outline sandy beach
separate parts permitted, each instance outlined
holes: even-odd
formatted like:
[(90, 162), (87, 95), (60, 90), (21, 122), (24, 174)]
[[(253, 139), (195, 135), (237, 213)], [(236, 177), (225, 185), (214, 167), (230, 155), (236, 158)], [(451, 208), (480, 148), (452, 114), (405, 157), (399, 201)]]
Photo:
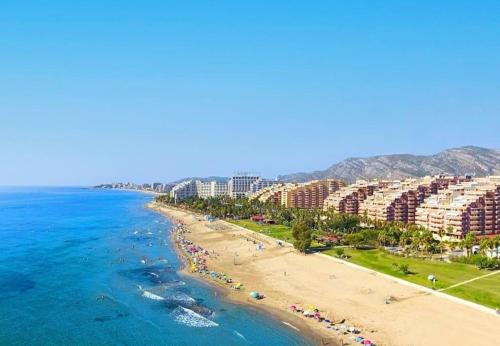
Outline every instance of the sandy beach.
[[(322, 315), (336, 321), (343, 320), (361, 330), (361, 335), (380, 345), (491, 345), (493, 340), (500, 340), (500, 317), (427, 292), (418, 288), (403, 284), (385, 276), (357, 268), (321, 255), (302, 255), (289, 246), (278, 246), (276, 240), (220, 220), (209, 223), (193, 213), (151, 204), (149, 206), (175, 221), (183, 222), (189, 231), (185, 237), (215, 254), (208, 257), (208, 264), (211, 270), (227, 273), (235, 280), (245, 285), (245, 292), (227, 289), (227, 298), (273, 312), (279, 318), (306, 333), (313, 330), (317, 336), (318, 343), (341, 344), (356, 344), (350, 335), (341, 336), (313, 319), (303, 317), (289, 309), (292, 304), (306, 309), (311, 306), (319, 308)], [(265, 295), (265, 300), (250, 300), (247, 294), (252, 291), (257, 291)], [(258, 251), (254, 242), (264, 244), (264, 249)], [(387, 297), (392, 297), (390, 305), (384, 302)]]

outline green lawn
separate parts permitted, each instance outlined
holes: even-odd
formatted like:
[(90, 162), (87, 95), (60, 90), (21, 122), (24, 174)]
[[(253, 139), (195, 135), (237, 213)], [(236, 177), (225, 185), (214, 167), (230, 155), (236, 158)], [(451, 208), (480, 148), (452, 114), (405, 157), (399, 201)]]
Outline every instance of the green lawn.
[(500, 273), (495, 275), (488, 277), (457, 287), (444, 291), (447, 293), (473, 302), (495, 308), (500, 308)]
[[(238, 220), (232, 220), (228, 219), (227, 221), (229, 222), (248, 229), (256, 232), (264, 234), (277, 239), (287, 241), (291, 243), (293, 242), (293, 239), (291, 227), (286, 226), (277, 224), (271, 225), (262, 225), (248, 219)], [(323, 247), (323, 245), (314, 240), (313, 239), (311, 248), (315, 249)]]
[(248, 229), (253, 231), (267, 235), (277, 239), (284, 240), (287, 238), (290, 242), (292, 239), (292, 233), (291, 228), (283, 225), (262, 225), (250, 220), (247, 219), (243, 220), (226, 220), (229, 222)]
[[(449, 263), (413, 258), (408, 258), (392, 255), (380, 250), (364, 250), (346, 249), (346, 253), (349, 257), (348, 261), (407, 281), (428, 287), (433, 287), (427, 278), (429, 274), (433, 274), (437, 278), (436, 287), (438, 289), (445, 288), (457, 283), (490, 273), (490, 271), (482, 270), (477, 269), (475, 266), (461, 263)], [(443, 292), (478, 303), (486, 306), (495, 307), (500, 307), (500, 273), (486, 278), (481, 279)], [(400, 273), (394, 265), (394, 263), (399, 264), (408, 264), (411, 274), (406, 275)], [(324, 252), (325, 254), (335, 256), (334, 250), (329, 250)]]

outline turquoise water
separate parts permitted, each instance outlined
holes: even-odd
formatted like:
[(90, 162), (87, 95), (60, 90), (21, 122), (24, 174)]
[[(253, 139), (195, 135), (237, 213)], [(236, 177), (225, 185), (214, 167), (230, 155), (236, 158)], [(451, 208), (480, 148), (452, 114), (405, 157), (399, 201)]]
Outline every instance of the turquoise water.
[(214, 290), (205, 284), (176, 274), (180, 263), (168, 240), (171, 225), (165, 218), (142, 207), (152, 197), (141, 193), (71, 188), (0, 188), (0, 345), (248, 345), (303, 345), (309, 342), (279, 322), (268, 318), (262, 313), (226, 302), (215, 295)]

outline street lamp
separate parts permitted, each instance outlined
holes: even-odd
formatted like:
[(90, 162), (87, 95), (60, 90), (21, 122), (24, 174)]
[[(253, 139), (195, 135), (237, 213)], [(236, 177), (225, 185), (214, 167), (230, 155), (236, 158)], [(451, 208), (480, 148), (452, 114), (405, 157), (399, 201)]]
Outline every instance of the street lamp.
[(429, 274), (427, 278), (428, 278), (428, 280), (432, 282), (432, 289), (435, 289), (435, 283), (437, 280), (437, 279), (433, 274)]

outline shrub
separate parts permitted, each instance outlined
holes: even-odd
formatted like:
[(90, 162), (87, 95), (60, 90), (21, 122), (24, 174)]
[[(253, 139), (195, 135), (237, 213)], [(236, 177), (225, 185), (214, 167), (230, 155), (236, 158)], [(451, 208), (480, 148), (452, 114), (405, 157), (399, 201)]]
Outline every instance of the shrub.
[(409, 265), (404, 263), (401, 264), (393, 263), (393, 266), (395, 266), (398, 272), (399, 272), (404, 275), (407, 275), (411, 273), (409, 267)]
[(400, 264), (399, 266), (399, 270), (402, 274), (407, 275), (410, 273), (409, 266), (408, 264)]
[(338, 247), (334, 249), (335, 253), (337, 257), (341, 258), (345, 256), (345, 252), (344, 248), (340, 248)]
[(480, 269), (485, 269), (494, 270), (500, 268), (500, 259), (489, 258), (485, 256), (481, 255), (473, 255), (469, 257), (463, 256), (454, 256), (450, 257), (450, 261), (461, 263), (475, 265)]

